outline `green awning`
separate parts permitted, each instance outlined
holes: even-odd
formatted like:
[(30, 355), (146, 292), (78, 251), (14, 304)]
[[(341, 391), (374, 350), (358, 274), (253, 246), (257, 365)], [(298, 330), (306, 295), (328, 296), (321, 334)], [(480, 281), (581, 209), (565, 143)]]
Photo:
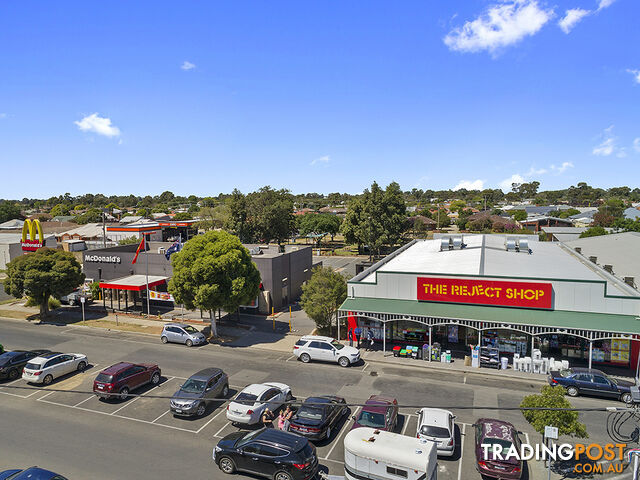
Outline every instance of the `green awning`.
[(640, 334), (640, 317), (632, 315), (564, 311), (565, 310), (541, 310), (446, 303), (420, 302), (416, 300), (383, 299), (360, 297), (356, 298), (347, 298), (339, 309), (343, 311), (350, 311), (374, 313), (382, 313), (476, 321), (493, 322), (504, 324), (536, 326), (564, 329), (593, 330), (629, 334)]

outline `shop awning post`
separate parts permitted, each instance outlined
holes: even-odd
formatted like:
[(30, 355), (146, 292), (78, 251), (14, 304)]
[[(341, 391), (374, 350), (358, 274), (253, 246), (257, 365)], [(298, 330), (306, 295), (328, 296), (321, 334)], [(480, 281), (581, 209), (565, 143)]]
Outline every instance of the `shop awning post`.
[(383, 322), (383, 359), (386, 355), (386, 322)]
[(146, 284), (147, 306), (147, 316), (150, 316), (150, 307), (149, 284), (149, 275), (148, 252), (148, 247), (146, 234), (143, 233), (143, 234), (145, 242), (146, 275)]
[(432, 327), (430, 324), (429, 329), (429, 355), (428, 361), (431, 362), (432, 360), (433, 343), (432, 342)]
[(533, 335), (531, 335), (531, 345), (530, 360), (531, 358), (530, 372), (533, 373), (533, 360), (534, 360), (533, 356), (534, 346), (535, 336)]
[(588, 363), (589, 367), (587, 368), (591, 369), (592, 367), (592, 354), (593, 342), (591, 339), (589, 342), (589, 356)]

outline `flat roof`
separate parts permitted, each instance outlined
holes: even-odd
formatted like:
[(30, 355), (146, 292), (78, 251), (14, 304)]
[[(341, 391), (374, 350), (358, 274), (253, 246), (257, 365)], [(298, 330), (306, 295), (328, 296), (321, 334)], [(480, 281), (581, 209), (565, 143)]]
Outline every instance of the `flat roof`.
[[(619, 284), (623, 282), (605, 273), (603, 269), (557, 242), (540, 242), (527, 237), (532, 254), (524, 252), (506, 251), (504, 244), (506, 235), (472, 234), (462, 235), (466, 248), (459, 250), (450, 250), (440, 251), (441, 239), (418, 240), (386, 261), (382, 261), (370, 267), (369, 273), (358, 281), (365, 283), (375, 283), (377, 272), (386, 272), (424, 274), (508, 277), (533, 279), (591, 281), (606, 281), (609, 293), (613, 295), (632, 295), (627, 287)], [(626, 252), (634, 251), (631, 247), (627, 247)], [(509, 235), (510, 240), (518, 235)], [(640, 233), (638, 237), (640, 244)], [(450, 235), (454, 237), (461, 235)], [(638, 263), (640, 268), (640, 257)]]
[[(104, 288), (124, 290), (142, 291), (146, 289), (146, 275), (137, 274), (139, 275), (132, 275), (99, 283), (100, 288)], [(149, 283), (149, 288), (166, 282), (169, 277), (163, 276), (148, 275)]]

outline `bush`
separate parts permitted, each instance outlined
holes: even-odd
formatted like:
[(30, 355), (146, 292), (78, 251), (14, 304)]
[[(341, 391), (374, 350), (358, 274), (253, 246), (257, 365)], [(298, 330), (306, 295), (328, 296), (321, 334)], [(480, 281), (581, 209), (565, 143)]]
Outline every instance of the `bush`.
[(60, 307), (62, 305), (61, 304), (60, 300), (53, 297), (49, 297), (48, 304), (50, 310), (53, 310)]

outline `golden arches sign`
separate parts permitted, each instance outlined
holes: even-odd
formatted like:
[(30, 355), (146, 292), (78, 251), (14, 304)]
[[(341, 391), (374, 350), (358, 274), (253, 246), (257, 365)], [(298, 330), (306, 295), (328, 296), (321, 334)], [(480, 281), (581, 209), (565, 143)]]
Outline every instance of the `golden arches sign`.
[(23, 225), (22, 232), (22, 242), (21, 242), (23, 251), (34, 251), (44, 246), (44, 238), (41, 225), (38, 219), (30, 220), (31, 219), (26, 219)]

